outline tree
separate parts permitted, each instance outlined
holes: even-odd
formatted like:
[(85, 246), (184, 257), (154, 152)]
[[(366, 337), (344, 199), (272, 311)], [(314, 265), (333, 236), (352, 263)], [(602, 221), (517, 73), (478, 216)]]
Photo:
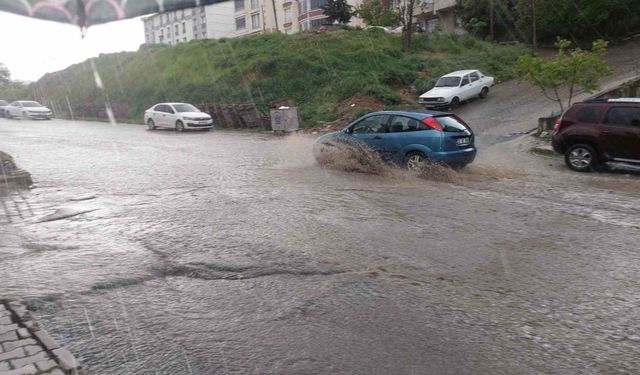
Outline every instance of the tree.
[(403, 51), (408, 52), (411, 50), (412, 44), (412, 37), (414, 30), (414, 26), (413, 22), (416, 11), (416, 7), (420, 12), (424, 11), (423, 7), (428, 3), (424, 1), (419, 1), (417, 5), (415, 0), (398, 0), (398, 5), (397, 12), (399, 16), (400, 23), (402, 26), (402, 45)]
[(359, 7), (356, 10), (356, 14), (365, 21), (366, 25), (377, 26), (394, 26), (399, 24), (399, 17), (398, 13), (391, 9), (390, 4), (381, 0), (371, 0), (365, 2)]
[(10, 83), (10, 73), (7, 67), (2, 63), (0, 63), (0, 87), (3, 87)]
[(519, 58), (516, 65), (517, 72), (522, 79), (531, 83), (539, 88), (547, 99), (557, 102), (562, 113), (570, 106), (578, 88), (588, 92), (592, 92), (599, 88), (598, 80), (602, 77), (612, 74), (614, 70), (599, 56), (606, 50), (608, 42), (601, 40), (593, 41), (591, 51), (586, 51), (579, 48), (570, 50), (571, 42), (567, 40), (558, 38), (556, 44), (559, 52), (554, 56), (547, 59), (529, 55), (524, 55)]
[(321, 9), (323, 9), (325, 15), (327, 16), (330, 23), (337, 21), (345, 24), (349, 22), (353, 14), (353, 10), (352, 6), (348, 4), (346, 0), (328, 0), (327, 3), (321, 6)]
[[(464, 23), (467, 30), (474, 35), (481, 37), (485, 37), (490, 35), (490, 17), (491, 4), (490, 0), (457, 0), (455, 11), (457, 16), (461, 18)], [(519, 31), (515, 26), (515, 21), (517, 18), (515, 11), (516, 0), (493, 0), (493, 6), (494, 34), (496, 39), (522, 39)], [(526, 0), (527, 3), (531, 0)]]

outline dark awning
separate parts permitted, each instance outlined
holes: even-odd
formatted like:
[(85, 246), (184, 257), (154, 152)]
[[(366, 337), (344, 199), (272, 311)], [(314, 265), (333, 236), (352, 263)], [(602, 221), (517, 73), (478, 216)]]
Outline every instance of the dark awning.
[(31, 17), (65, 23), (75, 24), (83, 27), (155, 13), (212, 4), (221, 0), (0, 0), (0, 10)]

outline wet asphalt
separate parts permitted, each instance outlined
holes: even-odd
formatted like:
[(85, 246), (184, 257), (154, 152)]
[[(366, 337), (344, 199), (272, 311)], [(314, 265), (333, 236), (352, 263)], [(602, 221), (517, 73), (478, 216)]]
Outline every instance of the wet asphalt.
[(465, 169), (417, 176), (394, 168), (385, 168), (382, 174), (357, 173), (319, 167), (311, 154), (313, 136), (276, 137), (260, 133), (148, 131), (140, 126), (56, 120), (41, 122), (0, 119), (0, 148), (14, 156), (19, 165), (33, 173), (35, 189), (4, 193), (0, 210), (0, 295), (26, 300), (49, 332), (72, 350), (92, 374), (632, 374), (640, 372), (640, 288), (637, 281), (640, 269), (640, 175), (620, 173), (580, 174), (567, 171), (560, 159), (529, 154), (527, 137), (483, 144), (481, 124), (479, 160)]

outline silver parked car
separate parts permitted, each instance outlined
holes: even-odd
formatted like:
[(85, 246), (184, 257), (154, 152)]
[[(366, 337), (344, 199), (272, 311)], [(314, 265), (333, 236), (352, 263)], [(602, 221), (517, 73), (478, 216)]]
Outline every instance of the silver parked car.
[(5, 107), (9, 105), (9, 103), (8, 102), (4, 100), (0, 100), (0, 117), (5, 117), (4, 113), (5, 109)]
[(37, 119), (50, 120), (53, 115), (52, 111), (48, 108), (37, 102), (33, 101), (15, 101), (5, 107), (4, 113), (6, 118), (14, 118), (19, 117), (27, 119)]

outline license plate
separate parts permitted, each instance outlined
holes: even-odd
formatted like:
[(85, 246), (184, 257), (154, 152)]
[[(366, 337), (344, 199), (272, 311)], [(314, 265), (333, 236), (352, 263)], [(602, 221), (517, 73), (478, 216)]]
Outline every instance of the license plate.
[(199, 124), (203, 125), (208, 124), (209, 124), (209, 121), (199, 121)]
[(468, 145), (470, 142), (470, 138), (466, 137), (464, 138), (460, 138), (456, 139), (456, 144), (460, 146), (463, 145)]

